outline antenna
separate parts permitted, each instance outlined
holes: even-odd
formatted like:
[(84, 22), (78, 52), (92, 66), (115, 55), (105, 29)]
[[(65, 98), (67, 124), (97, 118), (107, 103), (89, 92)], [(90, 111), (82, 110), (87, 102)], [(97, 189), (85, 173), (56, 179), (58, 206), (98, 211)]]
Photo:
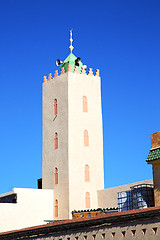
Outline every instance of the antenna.
[(70, 32), (70, 45), (69, 49), (71, 52), (71, 54), (74, 48), (72, 45), (73, 40), (72, 37), (72, 30), (74, 29), (71, 29)]

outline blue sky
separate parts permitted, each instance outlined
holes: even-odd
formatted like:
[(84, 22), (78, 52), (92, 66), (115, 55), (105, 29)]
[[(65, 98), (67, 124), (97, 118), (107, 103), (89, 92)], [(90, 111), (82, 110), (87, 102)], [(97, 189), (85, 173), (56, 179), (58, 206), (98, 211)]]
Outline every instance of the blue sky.
[(43, 76), (53, 72), (57, 69), (55, 62), (57, 58), (64, 60), (69, 54), (69, 30), (73, 28), (74, 49), (73, 53), (81, 58), (83, 63), (95, 70), (99, 67), (102, 80), (102, 100), (103, 122), (105, 187), (111, 187), (152, 178), (152, 169), (145, 161), (150, 149), (150, 134), (160, 130), (159, 92), (160, 86), (160, 0), (121, 0), (85, 1), (17, 0), (0, 0), (0, 28), (1, 32), (0, 45), (0, 79), (1, 83), (0, 106), (1, 111), (0, 124), (0, 193), (10, 191), (12, 187), (37, 187), (37, 179), (41, 177), (42, 159), (42, 86)]

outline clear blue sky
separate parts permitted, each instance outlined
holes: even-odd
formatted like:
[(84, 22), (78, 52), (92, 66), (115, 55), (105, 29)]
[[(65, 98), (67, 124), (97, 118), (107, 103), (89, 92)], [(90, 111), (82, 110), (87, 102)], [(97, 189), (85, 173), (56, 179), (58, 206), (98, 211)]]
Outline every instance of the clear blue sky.
[(0, 193), (10, 191), (12, 187), (37, 187), (37, 179), (41, 177), (42, 159), (42, 86), (43, 76), (53, 72), (57, 69), (55, 62), (57, 58), (63, 60), (69, 55), (69, 30), (73, 28), (74, 49), (73, 53), (81, 58), (83, 63), (95, 70), (99, 67), (102, 80), (102, 101), (103, 119), (105, 187), (110, 187), (152, 178), (152, 169), (145, 161), (150, 149), (150, 134), (160, 130), (160, 0), (120, 0), (86, 1), (20, 0), (0, 0), (0, 30), (1, 34), (0, 41), (0, 81), (1, 85), (0, 104), (1, 113), (0, 118)]

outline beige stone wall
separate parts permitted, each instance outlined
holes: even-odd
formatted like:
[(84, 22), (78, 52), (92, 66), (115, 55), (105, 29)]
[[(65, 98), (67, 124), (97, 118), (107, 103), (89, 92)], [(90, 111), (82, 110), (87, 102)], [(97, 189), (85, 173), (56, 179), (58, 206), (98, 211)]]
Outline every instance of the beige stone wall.
[[(102, 125), (101, 96), (100, 77), (98, 77), (69, 72), (43, 83), (43, 159), (42, 182), (42, 187), (45, 189), (54, 189), (54, 200), (58, 200), (58, 219), (62, 219), (71, 218), (71, 213), (74, 209), (78, 210), (85, 209), (85, 193), (90, 192), (90, 208), (98, 208), (97, 194), (97, 190), (104, 188), (103, 159), (103, 146)], [(90, 173), (90, 182), (85, 182), (85, 164), (89, 165)], [(88, 112), (83, 112), (83, 96), (87, 96), (88, 106)], [(84, 130), (88, 130), (89, 140), (89, 146), (84, 146)], [(54, 133), (58, 132), (58, 149), (54, 150)], [(58, 184), (54, 185), (54, 168), (58, 167)], [(55, 118), (53, 109), (54, 99), (57, 99), (57, 103), (58, 113), (56, 118)]]
[[(104, 187), (103, 160), (103, 147), (102, 124), (101, 99), (100, 81), (100, 77), (85, 75), (74, 73), (69, 73), (68, 80), (69, 78), (68, 90), (68, 94), (69, 98), (68, 102), (69, 114), (69, 134), (68, 132), (69, 140), (69, 196), (70, 212), (75, 209), (78, 210), (85, 209), (85, 193), (88, 192), (90, 193), (90, 208), (98, 208), (97, 195), (97, 190), (105, 188)], [(86, 163), (89, 167), (90, 173), (90, 182), (85, 182), (85, 167)], [(87, 96), (88, 108), (88, 112), (83, 112), (83, 96)], [(89, 142), (89, 146), (84, 146), (84, 130), (88, 130)]]
[(151, 134), (151, 149), (159, 148), (160, 146), (160, 132), (156, 132), (156, 133)]
[[(68, 81), (67, 74), (63, 74), (62, 76), (59, 76), (44, 83), (43, 84), (43, 154), (42, 177), (42, 189), (54, 189), (54, 198), (53, 205), (55, 204), (55, 200), (58, 199), (58, 219), (69, 219), (69, 184), (68, 161)], [(56, 131), (58, 134), (58, 149), (54, 150), (54, 134)], [(54, 184), (54, 170), (56, 166), (58, 169), (58, 184)], [(57, 118), (54, 114), (54, 99), (57, 99), (57, 112), (58, 110)], [(53, 217), (54, 219), (54, 212)]]
[(119, 186), (111, 188), (100, 190), (98, 192), (98, 206), (101, 208), (109, 208), (118, 207), (118, 203), (117, 196), (118, 192), (120, 192), (130, 190), (130, 186), (131, 187), (135, 185), (142, 184), (153, 184), (153, 180), (151, 178), (150, 180), (146, 180), (129, 184)]

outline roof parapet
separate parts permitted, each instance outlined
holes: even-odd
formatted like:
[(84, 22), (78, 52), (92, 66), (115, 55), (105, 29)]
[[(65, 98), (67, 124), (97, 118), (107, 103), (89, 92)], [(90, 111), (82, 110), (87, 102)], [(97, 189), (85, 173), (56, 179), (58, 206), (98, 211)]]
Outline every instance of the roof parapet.
[(61, 75), (65, 73), (64, 67), (62, 67), (61, 70), (61, 74), (59, 75)]
[(71, 64), (68, 64), (68, 67), (67, 72), (72, 72), (72, 69)]
[[(75, 66), (74, 71), (72, 69), (71, 64), (68, 64), (68, 67), (67, 72), (71, 72), (73, 73), (85, 75), (98, 77), (100, 76), (99, 73), (99, 69), (96, 69), (95, 75), (94, 76), (92, 68), (89, 68), (88, 74), (87, 72), (86, 74), (86, 69), (82, 67), (81, 72), (79, 72), (78, 66)], [(52, 73), (49, 74), (48, 78), (48, 80), (46, 76), (43, 77), (43, 82), (46, 82), (54, 78), (58, 77), (58, 70), (55, 70), (54, 77), (52, 77)], [(60, 75), (61, 75), (65, 74), (65, 70), (63, 66), (61, 69), (61, 71)]]
[(79, 73), (79, 71), (78, 66), (75, 66), (74, 71), (74, 73)]
[(88, 75), (93, 76), (93, 73), (92, 68), (89, 68)]
[(44, 76), (43, 78), (43, 82), (47, 82), (47, 76)]
[(82, 68), (81, 74), (86, 75), (86, 69), (84, 68)]
[(99, 69), (96, 69), (96, 71), (95, 76), (99, 77)]
[(58, 77), (58, 70), (56, 70), (54, 76), (54, 78)]
[(52, 78), (51, 72), (48, 77), (48, 80), (51, 80)]

